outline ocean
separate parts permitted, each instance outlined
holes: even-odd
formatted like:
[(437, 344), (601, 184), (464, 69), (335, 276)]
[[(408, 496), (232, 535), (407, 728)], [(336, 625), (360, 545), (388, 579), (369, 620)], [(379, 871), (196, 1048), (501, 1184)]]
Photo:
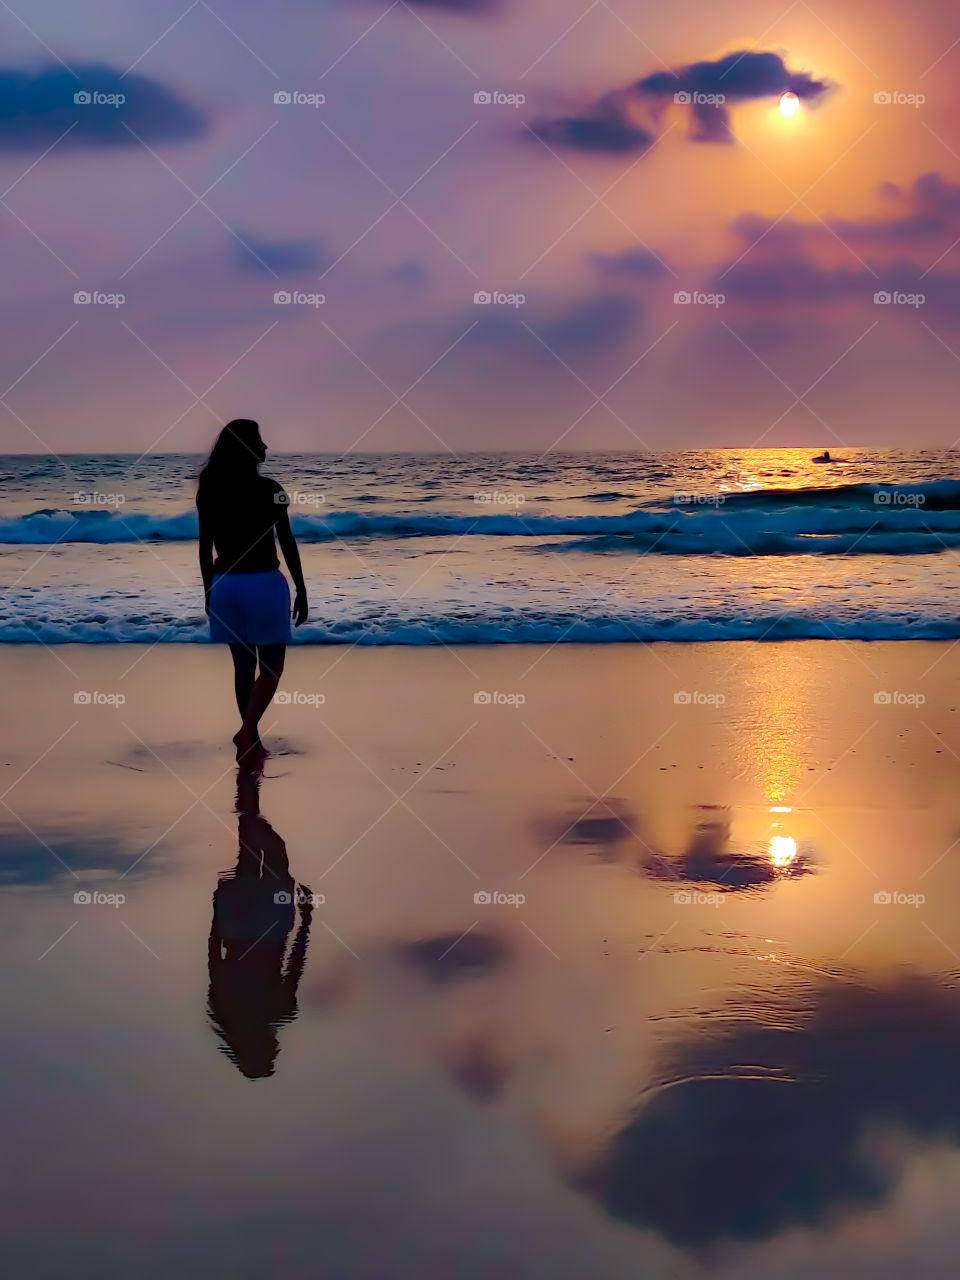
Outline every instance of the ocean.
[[(310, 595), (311, 619), (295, 633), (297, 642), (422, 645), (798, 639), (954, 639), (960, 635), (960, 451), (835, 450), (838, 461), (819, 466), (808, 449), (643, 453), (270, 455), (263, 469), (287, 488)], [(198, 455), (0, 456), (3, 496), (0, 511), (0, 641), (11, 643), (130, 643), (203, 642), (207, 636), (197, 562), (194, 479), (203, 459)]]

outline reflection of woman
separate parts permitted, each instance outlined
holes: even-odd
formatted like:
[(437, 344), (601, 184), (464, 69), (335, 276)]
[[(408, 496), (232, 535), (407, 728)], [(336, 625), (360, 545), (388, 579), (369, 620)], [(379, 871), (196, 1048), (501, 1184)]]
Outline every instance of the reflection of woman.
[(256, 421), (236, 418), (222, 429), (199, 479), (197, 502), (199, 518), (199, 557), (212, 642), (229, 644), (234, 663), (236, 699), (243, 723), (234, 738), (238, 762), (255, 763), (263, 754), (258, 725), (278, 686), (290, 631), (290, 597), (286, 580), (279, 567), (275, 534), (296, 587), (293, 614), (297, 627), (307, 619), (308, 604), (297, 546), (288, 522), (287, 496), (280, 484), (258, 473), (267, 453)]
[[(221, 879), (213, 896), (213, 919), (208, 948), (210, 980), (208, 1010), (212, 1025), (223, 1042), (222, 1050), (248, 1079), (272, 1076), (279, 1048), (277, 1031), (297, 1016), (297, 989), (305, 962), (312, 908), (308, 889), (297, 887), (289, 871), (285, 844), (259, 812), (256, 778), (242, 772), (238, 780), (238, 813), (239, 854), (235, 869)], [(297, 906), (301, 917), (288, 952), (287, 943), (296, 922)]]

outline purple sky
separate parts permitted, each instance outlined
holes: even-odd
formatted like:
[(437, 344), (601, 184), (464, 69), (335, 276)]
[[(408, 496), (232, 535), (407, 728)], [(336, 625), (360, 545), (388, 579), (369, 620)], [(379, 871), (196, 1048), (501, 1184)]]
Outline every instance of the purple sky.
[[(666, 448), (708, 445), (955, 444), (960, 433), (960, 15), (948, 0), (836, 0), (829, 5), (627, 0), (439, 0), (389, 4), (384, 0), (103, 1), (92, 7), (55, 0), (16, 1), (0, 15), (0, 162), (4, 332), (0, 447), (11, 451), (202, 450), (229, 416), (257, 416), (274, 449)], [(125, 296), (122, 305), (74, 303), (76, 292)], [(325, 103), (274, 102), (275, 93), (325, 94)], [(74, 102), (74, 93), (125, 95), (126, 102)], [(802, 99), (796, 116), (779, 112), (784, 89)], [(525, 298), (477, 305), (475, 293)], [(325, 300), (275, 303), (279, 292)]]

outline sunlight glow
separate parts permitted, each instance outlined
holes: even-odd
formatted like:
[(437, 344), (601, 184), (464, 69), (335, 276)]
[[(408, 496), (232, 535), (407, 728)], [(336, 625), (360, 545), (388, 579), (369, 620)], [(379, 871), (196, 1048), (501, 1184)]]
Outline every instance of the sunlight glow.
[(777, 868), (786, 868), (794, 862), (797, 856), (797, 841), (791, 837), (777, 836), (772, 836), (769, 843), (769, 854), (771, 862)]
[(786, 117), (792, 117), (798, 113), (800, 106), (800, 99), (795, 93), (787, 91), (779, 98), (779, 106), (781, 114)]

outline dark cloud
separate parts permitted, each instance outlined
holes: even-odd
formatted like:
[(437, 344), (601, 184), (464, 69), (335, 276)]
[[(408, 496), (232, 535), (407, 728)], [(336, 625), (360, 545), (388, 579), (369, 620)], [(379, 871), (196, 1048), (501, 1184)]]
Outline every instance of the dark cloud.
[(825, 267), (803, 254), (791, 254), (780, 258), (746, 259), (735, 264), (713, 282), (710, 290), (723, 293), (728, 299), (746, 302), (781, 302), (788, 303), (835, 302), (847, 299), (867, 300), (881, 284), (865, 267)]
[(652, 251), (642, 246), (637, 245), (616, 253), (596, 252), (588, 255), (588, 261), (601, 273), (612, 277), (627, 278), (655, 278), (667, 274), (669, 269), (665, 261)]
[(650, 127), (634, 118), (636, 107), (630, 92), (617, 91), (606, 96), (584, 113), (538, 122), (531, 126), (532, 132), (546, 143), (604, 153), (631, 153), (646, 150), (655, 140), (655, 134)]
[(596, 1164), (576, 1181), (616, 1218), (658, 1232), (679, 1246), (699, 1250), (723, 1240), (759, 1240), (796, 1226), (814, 1227), (837, 1220), (837, 1215), (884, 1204), (895, 1192), (909, 1149), (905, 1141), (896, 1153), (888, 1142), (884, 1161), (870, 1159), (868, 1144), (875, 1127), (897, 1128), (928, 1144), (945, 1141), (960, 1146), (960, 1100), (955, 1083), (960, 1064), (960, 997), (955, 986), (917, 976), (876, 989), (836, 977), (758, 1006), (748, 1020), (740, 1002), (726, 1022), (719, 1017), (671, 1054), (635, 1116), (618, 1132)]
[[(139, 146), (134, 133), (150, 144), (197, 139), (206, 132), (207, 122), (203, 114), (161, 83), (133, 73), (125, 76), (105, 64), (78, 65), (75, 75), (65, 68), (55, 67), (34, 71), (0, 67), (0, 150), (44, 149), (65, 134), (58, 148)], [(123, 95), (120, 105), (95, 100), (95, 95)]]
[(566, 361), (603, 352), (620, 343), (629, 333), (640, 314), (640, 308), (634, 300), (619, 294), (603, 294), (588, 295), (575, 301), (564, 312), (557, 308), (548, 319), (528, 314), (530, 305), (519, 310), (504, 306), (485, 308), (467, 341), (507, 355), (522, 354), (543, 361), (550, 361), (550, 352)]
[(809, 73), (789, 71), (780, 55), (772, 52), (738, 51), (715, 60), (698, 62), (674, 70), (654, 73), (639, 82), (635, 90), (659, 99), (662, 103), (684, 101), (690, 106), (694, 122), (692, 136), (696, 141), (715, 142), (729, 141), (731, 137), (728, 103), (760, 99), (793, 91), (801, 100), (816, 101), (830, 89), (828, 82), (814, 78)]
[[(960, 322), (960, 274), (946, 267), (947, 254), (960, 235), (960, 184), (950, 184), (937, 172), (923, 174), (905, 189), (886, 182), (878, 191), (882, 199), (895, 207), (890, 214), (852, 219), (775, 220), (763, 215), (743, 214), (730, 226), (746, 251), (737, 255), (730, 266), (717, 272), (710, 288), (739, 303), (780, 305), (787, 308), (810, 303), (837, 304), (846, 301), (874, 304), (875, 294), (897, 294), (923, 298), (915, 308), (912, 304), (891, 307), (891, 314), (927, 317), (953, 324)], [(947, 243), (947, 253), (938, 252), (939, 243)]]
[(551, 321), (536, 326), (536, 332), (553, 351), (562, 356), (568, 356), (605, 349), (617, 344), (628, 335), (638, 314), (637, 304), (630, 299), (617, 295), (598, 295), (579, 300), (564, 314)]
[(779, 54), (770, 52), (738, 51), (715, 60), (701, 61), (669, 71), (656, 72), (638, 82), (635, 89), (654, 96), (672, 98), (679, 92), (721, 95), (727, 100), (742, 101), (780, 95), (791, 91), (804, 100), (817, 100), (831, 88), (827, 81), (814, 78), (808, 72), (790, 72)]
[(853, 220), (836, 219), (828, 223), (829, 228), (844, 240), (860, 245), (888, 245), (896, 248), (954, 234), (960, 229), (960, 186), (947, 183), (938, 172), (931, 172), (920, 176), (905, 192), (886, 183), (881, 192), (900, 206), (901, 211), (894, 216)]
[(921, 247), (928, 242), (960, 235), (960, 184), (951, 185), (936, 171), (919, 176), (909, 187), (904, 189), (890, 183), (883, 184), (878, 191), (884, 201), (895, 206), (895, 211), (887, 216), (869, 216), (857, 219), (828, 218), (822, 221), (777, 220), (754, 214), (744, 214), (732, 224), (732, 230), (745, 244), (761, 246), (767, 251), (791, 248), (798, 251), (807, 246), (821, 245), (838, 239), (852, 246), (900, 251), (910, 247)]
[(808, 103), (821, 99), (832, 85), (805, 72), (790, 71), (779, 54), (772, 52), (739, 51), (717, 58), (650, 74), (628, 88), (612, 91), (583, 114), (538, 123), (533, 131), (544, 140), (583, 149), (612, 153), (642, 151), (656, 139), (654, 123), (643, 118), (644, 106), (651, 106), (658, 117), (670, 102), (690, 107), (694, 123), (691, 135), (696, 141), (723, 142), (731, 138), (728, 104), (774, 96), (790, 91)]
[(250, 275), (292, 276), (308, 272), (324, 271), (330, 264), (331, 258), (319, 242), (310, 240), (264, 240), (240, 230), (239, 235), (243, 243), (234, 240), (234, 258), (239, 270)]
[(817, 236), (826, 230), (825, 223), (802, 222), (798, 220), (785, 218), (777, 219), (749, 212), (738, 216), (729, 227), (739, 241), (752, 250), (764, 253), (803, 252), (812, 235)]
[(429, 283), (430, 273), (425, 263), (416, 259), (409, 259), (394, 266), (389, 273), (390, 279), (411, 287), (420, 288)]
[(915, 306), (901, 302), (876, 314), (904, 318), (934, 319), (953, 324), (960, 323), (960, 274), (944, 270), (927, 270), (908, 260), (847, 266), (826, 266), (804, 253), (791, 251), (781, 256), (759, 255), (755, 258), (747, 257), (718, 275), (710, 287), (713, 291), (723, 293), (729, 303), (776, 305), (788, 309), (810, 304), (836, 304), (848, 302), (874, 308), (877, 294), (919, 297), (923, 299)]

